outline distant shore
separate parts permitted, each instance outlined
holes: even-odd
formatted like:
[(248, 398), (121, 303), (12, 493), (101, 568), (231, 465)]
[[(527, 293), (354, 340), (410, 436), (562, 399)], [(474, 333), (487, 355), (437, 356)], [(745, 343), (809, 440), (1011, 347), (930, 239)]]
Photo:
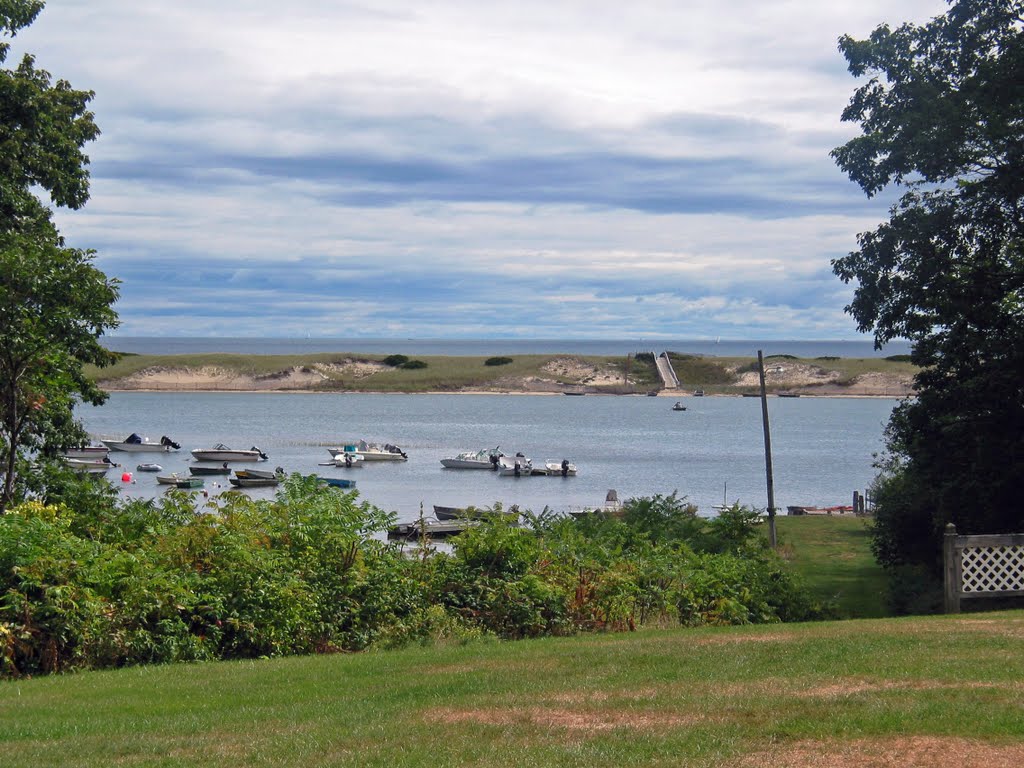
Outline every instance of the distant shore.
[[(296, 355), (243, 355), (221, 354), (166, 355), (126, 355), (113, 367), (89, 372), (106, 391), (361, 393), (443, 394), (590, 395), (654, 395), (682, 399), (701, 392), (709, 396), (748, 396), (760, 390), (756, 362), (749, 358), (712, 358), (673, 354), (670, 358), (680, 386), (664, 386), (651, 354), (634, 356), (520, 355), (513, 357), (424, 357), (411, 360), (403, 355), (384, 356), (344, 353)], [(765, 359), (766, 389), (775, 396), (902, 397), (912, 394), (913, 367), (905, 360), (824, 357), (809, 359), (780, 355)]]

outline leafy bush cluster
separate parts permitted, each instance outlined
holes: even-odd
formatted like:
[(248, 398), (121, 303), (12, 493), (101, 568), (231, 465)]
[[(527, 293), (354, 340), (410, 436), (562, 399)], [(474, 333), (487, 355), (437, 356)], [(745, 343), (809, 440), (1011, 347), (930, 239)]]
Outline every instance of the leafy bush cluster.
[(461, 641), (481, 637), (517, 638), (593, 630), (621, 630), (668, 622), (689, 625), (799, 620), (814, 617), (818, 612), (776, 557), (765, 548), (751, 511), (736, 507), (710, 522), (696, 516), (695, 509), (672, 496), (630, 500), (619, 517), (596, 514), (579, 520), (542, 513), (520, 528), (495, 520), (463, 533), (447, 554), (424, 549), (411, 558), (382, 537), (394, 517), (358, 500), (356, 493), (318, 487), (316, 479), (293, 475), (271, 502), (230, 494), (216, 501), (212, 511), (197, 511), (192, 498), (176, 492), (162, 499), (86, 505), (77, 512), (64, 504), (24, 503), (0, 519), (0, 676), (16, 676), (73, 669), (175, 661), (245, 658), (398, 646), (413, 642)]
[(394, 354), (386, 357), (382, 360), (382, 364), (392, 367), (398, 367), (408, 362), (410, 358), (408, 356), (400, 354)]
[(511, 364), (513, 361), (513, 359), (508, 357), (491, 357), (485, 360), (484, 366), (499, 366)]

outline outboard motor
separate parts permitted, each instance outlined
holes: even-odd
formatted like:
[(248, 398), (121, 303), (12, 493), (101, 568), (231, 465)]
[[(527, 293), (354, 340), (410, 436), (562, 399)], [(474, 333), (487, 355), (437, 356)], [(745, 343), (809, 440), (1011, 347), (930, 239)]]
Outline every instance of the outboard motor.
[(569, 469), (569, 463), (567, 459), (563, 459), (561, 463), (561, 473), (563, 477), (567, 477)]
[(160, 441), (161, 445), (170, 447), (174, 449), (180, 449), (180, 444), (172, 440), (166, 436), (162, 436)]
[(499, 456), (495, 454), (491, 454), (490, 459), (491, 467), (492, 471), (496, 471), (498, 469), (499, 461)]
[(258, 447), (254, 445), (249, 449), (257, 452), (261, 460), (268, 460), (268, 455), (261, 451)]

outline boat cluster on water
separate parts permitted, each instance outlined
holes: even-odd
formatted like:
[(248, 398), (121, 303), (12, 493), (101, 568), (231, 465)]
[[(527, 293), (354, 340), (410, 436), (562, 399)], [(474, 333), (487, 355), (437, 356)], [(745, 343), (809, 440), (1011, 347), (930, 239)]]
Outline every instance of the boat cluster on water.
[[(219, 443), (210, 448), (198, 448), (190, 451), (194, 462), (185, 472), (162, 473), (164, 468), (157, 462), (142, 462), (136, 465), (135, 472), (154, 473), (158, 484), (176, 488), (193, 489), (203, 488), (205, 478), (223, 476), (234, 488), (276, 487), (287, 475), (281, 466), (271, 471), (253, 469), (231, 469), (231, 463), (266, 461), (270, 457), (256, 446), (246, 449), (236, 449)], [(497, 448), (463, 452), (440, 460), (443, 468), (457, 470), (477, 469), (491, 471), (500, 476), (523, 477), (537, 476), (570, 477), (577, 475), (577, 465), (565, 459), (537, 464), (520, 452), (510, 457)], [(155, 442), (133, 433), (124, 439), (100, 439), (101, 444), (78, 447), (64, 452), (64, 461), (75, 471), (94, 474), (104, 474), (113, 468), (123, 466), (111, 459), (110, 453), (170, 453), (182, 447), (166, 436)], [(348, 469), (358, 468), (367, 462), (403, 462), (408, 460), (408, 454), (397, 446), (389, 443), (371, 443), (361, 440), (327, 448), (330, 458), (319, 465)], [(356, 487), (355, 479), (319, 477), (325, 485), (348, 489)], [(136, 482), (126, 466), (121, 476), (122, 482)]]

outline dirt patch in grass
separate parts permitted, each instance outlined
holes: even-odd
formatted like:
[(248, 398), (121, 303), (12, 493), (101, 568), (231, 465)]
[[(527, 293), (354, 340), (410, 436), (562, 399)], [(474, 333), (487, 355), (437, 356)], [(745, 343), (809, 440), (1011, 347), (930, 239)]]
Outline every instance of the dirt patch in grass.
[[(655, 730), (677, 728), (707, 722), (708, 718), (701, 715), (658, 712), (646, 712), (611, 710), (585, 710), (535, 706), (531, 707), (502, 709), (490, 708), (466, 710), (449, 709), (440, 714), (443, 722), (461, 722), (505, 726), (524, 725), (533, 728), (549, 728), (584, 733), (599, 732), (622, 728), (637, 730)], [(431, 715), (432, 720), (437, 718), (436, 712)]]
[(794, 692), (795, 696), (813, 698), (836, 698), (864, 693), (873, 693), (889, 691), (958, 690), (973, 689), (1016, 690), (1022, 685), (1011, 683), (991, 683), (975, 681), (957, 682), (926, 680), (901, 681), (897, 680), (874, 680), (855, 678), (846, 678), (827, 685), (819, 686)]
[(735, 764), (744, 768), (1004, 768), (1017, 768), (1024, 763), (1024, 743), (997, 744), (976, 740), (952, 737), (910, 736), (845, 741), (807, 741), (773, 747), (768, 750), (748, 755), (738, 760)]

